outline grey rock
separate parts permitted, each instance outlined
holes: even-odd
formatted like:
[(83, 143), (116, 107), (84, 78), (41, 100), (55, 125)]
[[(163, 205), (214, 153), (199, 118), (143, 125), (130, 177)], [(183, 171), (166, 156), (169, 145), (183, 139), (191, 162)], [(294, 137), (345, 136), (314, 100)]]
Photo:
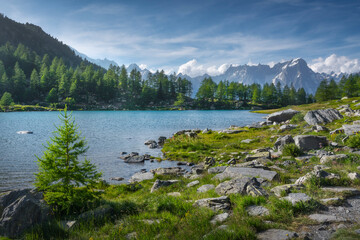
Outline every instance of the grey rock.
[(268, 193), (260, 186), (260, 182), (259, 185), (255, 184), (249, 184), (246, 188), (246, 193), (249, 195), (254, 197), (261, 196), (267, 197), (268, 195)]
[(193, 132), (187, 132), (184, 134), (190, 138), (196, 138), (197, 137), (197, 133)]
[(320, 158), (320, 162), (321, 164), (325, 164), (330, 163), (334, 161), (340, 161), (345, 159), (349, 157), (345, 154), (338, 154), (336, 155), (324, 155)]
[(157, 144), (155, 140), (148, 140), (143, 144), (146, 145)]
[(205, 129), (202, 131), (202, 134), (206, 134), (210, 132), (212, 130), (208, 128)]
[(230, 159), (227, 163), (228, 165), (232, 165), (236, 164), (236, 160), (237, 159), (234, 158)]
[(281, 197), (282, 193), (286, 193), (287, 194), (291, 192), (293, 190), (300, 190), (304, 188), (304, 185), (292, 184), (287, 184), (283, 185), (277, 186), (271, 189), (270, 191), (274, 193), (277, 197)]
[(266, 158), (258, 158), (258, 159), (248, 162), (236, 164), (236, 167), (253, 168), (261, 168), (266, 170), (270, 170), (269, 169), (266, 165), (270, 160)]
[(273, 113), (269, 115), (268, 114), (267, 120), (273, 122), (283, 122), (289, 120), (295, 115), (300, 112), (295, 110), (289, 109), (287, 110), (281, 111)]
[(307, 194), (303, 193), (291, 193), (286, 197), (281, 198), (281, 200), (285, 200), (289, 201), (294, 205), (298, 203), (299, 202), (307, 202), (311, 200), (311, 199)]
[(304, 120), (310, 125), (317, 125), (329, 123), (335, 120), (343, 118), (343, 117), (338, 110), (334, 109), (319, 109), (321, 110), (316, 110), (310, 111), (305, 115)]
[(181, 195), (181, 193), (179, 192), (171, 192), (166, 194), (169, 196), (178, 197), (182, 196)]
[(227, 196), (220, 196), (222, 197), (214, 198), (209, 198), (201, 199), (197, 200), (194, 204), (194, 206), (203, 207), (207, 207), (213, 210), (213, 211), (224, 210), (230, 210), (231, 205), (230, 200)]
[(185, 174), (185, 170), (183, 168), (179, 167), (170, 167), (168, 168), (159, 168), (150, 170), (151, 173), (159, 175), (171, 175), (180, 176)]
[(130, 183), (139, 182), (146, 180), (149, 180), (154, 178), (154, 174), (150, 172), (144, 172), (146, 173), (140, 172), (138, 172), (133, 175), (129, 181)]
[(205, 166), (209, 167), (215, 165), (216, 163), (215, 159), (212, 157), (206, 157), (204, 163)]
[(205, 171), (205, 167), (202, 165), (196, 165), (192, 167), (191, 170), (192, 174), (198, 175), (204, 173)]
[(343, 218), (332, 215), (324, 214), (312, 214), (308, 216), (310, 217), (309, 218), (319, 223), (327, 223), (342, 222), (346, 220)]
[(225, 130), (219, 131), (219, 133), (234, 134), (235, 134), (247, 131), (247, 130), (240, 129), (236, 130), (231, 130), (227, 129)]
[(259, 186), (260, 185), (256, 178), (252, 177), (253, 178), (247, 177), (239, 177), (241, 178), (237, 178), (221, 183), (215, 188), (215, 192), (221, 195), (238, 194), (246, 194), (247, 186), (250, 185), (255, 185)]
[(224, 222), (225, 221), (229, 218), (230, 214), (229, 216), (229, 213), (225, 213), (227, 212), (220, 214), (219, 214), (213, 217), (211, 221), (210, 222), (210, 223), (215, 225), (215, 224)]
[(281, 151), (287, 143), (288, 144), (294, 143), (294, 140), (291, 135), (284, 135), (286, 136), (279, 137), (276, 141), (274, 145), (274, 148)]
[(352, 180), (360, 179), (360, 174), (359, 174), (355, 172), (351, 173), (350, 174), (349, 172), (348, 177)]
[(197, 192), (201, 193), (206, 192), (210, 190), (215, 188), (216, 187), (212, 184), (208, 184), (200, 186), (197, 190)]
[(287, 124), (280, 126), (279, 130), (282, 131), (291, 130), (296, 128), (299, 126), (292, 124)]
[(12, 238), (15, 238), (19, 236), (26, 230), (36, 225), (47, 221), (51, 219), (51, 212), (50, 208), (43, 199), (43, 194), (35, 190), (29, 189), (24, 189), (22, 190), (18, 190), (7, 192), (0, 196), (0, 236), (4, 236)]
[(319, 170), (315, 169), (314, 171), (310, 172), (296, 180), (295, 184), (303, 184), (309, 180), (313, 177), (320, 179), (340, 179), (340, 176), (336, 174), (330, 173), (327, 172), (323, 170)]
[(131, 156), (125, 159), (124, 162), (127, 163), (143, 163), (145, 160), (144, 156), (134, 155), (136, 156)]
[(360, 132), (360, 124), (354, 124), (352, 125), (343, 125), (342, 127), (344, 131), (345, 134), (349, 136), (352, 135), (356, 134), (356, 133)]
[(260, 240), (286, 240), (293, 239), (298, 237), (298, 235), (296, 232), (292, 232), (287, 230), (279, 229), (269, 229), (267, 230), (257, 234), (257, 238)]
[(161, 180), (157, 179), (154, 183), (150, 191), (152, 193), (158, 189), (162, 187), (166, 187), (177, 183), (181, 181), (177, 180)]
[(298, 135), (294, 137), (294, 141), (297, 146), (302, 150), (309, 151), (307, 150), (319, 149), (323, 147), (327, 146), (327, 141), (326, 137), (322, 136), (306, 135)]
[(262, 206), (253, 205), (246, 208), (247, 213), (251, 216), (266, 216), (270, 214), (268, 209)]
[(270, 181), (277, 180), (279, 176), (278, 176), (277, 172), (273, 171), (265, 170), (258, 168), (251, 168), (233, 167), (229, 167), (222, 173), (218, 174), (213, 178), (217, 179), (222, 180), (226, 178), (237, 178), (245, 176), (250, 177), (259, 177)]
[(158, 139), (158, 143), (159, 145), (163, 145), (165, 142), (167, 138), (164, 136), (160, 136)]
[(328, 191), (338, 193), (345, 193), (343, 192), (347, 193), (352, 196), (360, 195), (360, 191), (358, 189), (350, 187), (324, 187), (320, 189), (323, 191)]
[(249, 144), (250, 143), (254, 141), (254, 139), (244, 139), (246, 140), (242, 140), (241, 143)]
[(260, 158), (265, 158), (270, 159), (271, 157), (271, 156), (270, 152), (266, 151), (267, 152), (259, 152), (252, 155), (247, 155), (245, 159), (245, 161), (250, 161)]
[(200, 183), (198, 182), (200, 181), (196, 180), (194, 181), (193, 181), (189, 183), (185, 186), (189, 187), (187, 188), (192, 187), (196, 185)]
[(337, 203), (341, 201), (341, 199), (337, 197), (333, 198), (331, 198), (321, 199), (319, 200), (323, 203), (326, 204), (330, 202), (332, 202)]
[(125, 179), (122, 177), (113, 177), (109, 179), (115, 181), (121, 181)]
[(24, 130), (26, 131), (18, 131), (17, 134), (33, 134), (33, 132), (31, 131)]
[(312, 130), (316, 132), (323, 132), (321, 131), (328, 132), (329, 130), (329, 129), (323, 126), (319, 125), (316, 125), (312, 127)]

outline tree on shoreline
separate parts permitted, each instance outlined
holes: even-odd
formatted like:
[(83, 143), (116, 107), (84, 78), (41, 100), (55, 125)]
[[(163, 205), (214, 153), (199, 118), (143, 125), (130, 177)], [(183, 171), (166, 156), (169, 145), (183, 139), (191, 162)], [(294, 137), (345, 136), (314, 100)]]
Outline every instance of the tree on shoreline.
[(71, 114), (67, 114), (67, 108), (65, 107), (64, 111), (59, 117), (63, 125), (56, 127), (57, 131), (54, 132), (50, 142), (47, 142), (46, 150), (41, 158), (37, 157), (38, 161), (39, 171), (36, 175), (36, 180), (35, 185), (39, 190), (44, 191), (44, 197), (47, 203), (51, 205), (56, 213), (74, 213), (82, 211), (86, 205), (96, 199), (96, 193), (92, 190), (102, 174), (97, 172), (95, 165), (91, 164), (86, 158), (84, 161), (79, 161), (78, 157), (87, 151), (85, 138), (81, 138), (76, 125)]

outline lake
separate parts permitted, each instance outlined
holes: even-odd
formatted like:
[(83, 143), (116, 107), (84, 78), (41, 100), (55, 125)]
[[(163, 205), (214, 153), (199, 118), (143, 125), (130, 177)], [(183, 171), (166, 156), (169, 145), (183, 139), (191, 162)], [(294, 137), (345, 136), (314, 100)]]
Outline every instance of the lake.
[[(89, 148), (86, 157), (94, 163), (103, 174), (103, 178), (108, 181), (112, 177), (124, 177), (126, 182), (134, 173), (144, 169), (150, 170), (159, 167), (167, 167), (176, 166), (176, 162), (170, 161), (155, 162), (151, 163), (147, 161), (143, 164), (126, 164), (119, 157), (121, 152), (137, 152), (154, 156), (161, 156), (161, 149), (150, 149), (143, 143), (150, 139), (157, 140), (159, 136), (169, 137), (177, 131), (185, 129), (202, 129), (209, 128), (215, 130), (225, 129), (232, 125), (242, 126), (261, 121), (264, 115), (252, 113), (246, 110), (202, 111), (191, 111), (74, 111), (73, 115), (83, 136), (87, 140)], [(55, 125), (60, 125), (59, 112), (13, 112), (11, 113), (0, 113), (0, 192), (11, 189), (18, 188), (31, 187), (34, 180), (34, 174), (37, 170), (36, 155), (41, 157), (44, 150), (44, 146), (56, 129)], [(16, 134), (24, 130), (32, 131), (34, 134)]]

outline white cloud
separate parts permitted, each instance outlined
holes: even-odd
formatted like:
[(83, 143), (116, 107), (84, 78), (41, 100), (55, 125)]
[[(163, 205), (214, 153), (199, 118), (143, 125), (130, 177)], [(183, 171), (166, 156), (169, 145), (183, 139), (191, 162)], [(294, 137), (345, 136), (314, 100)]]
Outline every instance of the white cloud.
[(139, 68), (143, 70), (149, 67), (145, 64), (141, 64), (140, 63)]
[(321, 72), (328, 73), (328, 74), (332, 72), (339, 73), (353, 73), (360, 72), (360, 63), (359, 59), (350, 59), (344, 56), (338, 56), (334, 54), (333, 54), (328, 57), (324, 59), (325, 58), (319, 58), (312, 60), (312, 64), (309, 64), (309, 66), (313, 71), (323, 73)]
[(213, 66), (205, 67), (204, 65), (198, 64), (197, 59), (193, 59), (182, 65), (178, 67), (178, 73), (180, 73), (188, 75), (192, 77), (200, 76), (206, 73), (212, 76), (223, 74), (231, 65), (226, 63), (219, 66), (211, 65)]

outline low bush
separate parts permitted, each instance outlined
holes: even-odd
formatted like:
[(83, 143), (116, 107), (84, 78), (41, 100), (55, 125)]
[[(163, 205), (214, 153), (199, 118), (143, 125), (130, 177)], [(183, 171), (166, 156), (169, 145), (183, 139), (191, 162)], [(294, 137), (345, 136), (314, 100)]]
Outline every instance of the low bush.
[(300, 123), (304, 121), (304, 115), (302, 113), (298, 113), (292, 117), (290, 121), (290, 123), (295, 124), (296, 124)]
[(302, 155), (303, 153), (300, 148), (295, 145), (296, 144), (290, 143), (292, 144), (286, 144), (283, 149), (282, 151), (282, 155), (285, 156), (289, 156), (296, 157)]
[(349, 137), (346, 141), (346, 145), (353, 148), (360, 148), (360, 135), (356, 134), (357, 135), (353, 135)]

